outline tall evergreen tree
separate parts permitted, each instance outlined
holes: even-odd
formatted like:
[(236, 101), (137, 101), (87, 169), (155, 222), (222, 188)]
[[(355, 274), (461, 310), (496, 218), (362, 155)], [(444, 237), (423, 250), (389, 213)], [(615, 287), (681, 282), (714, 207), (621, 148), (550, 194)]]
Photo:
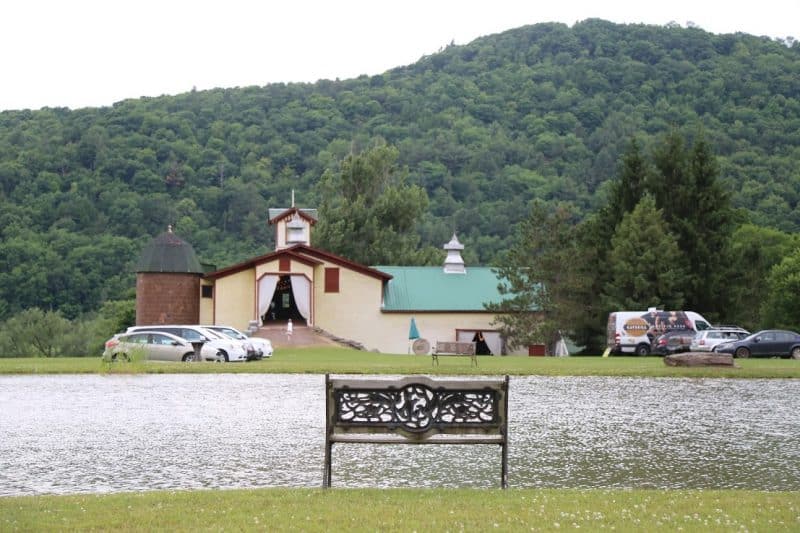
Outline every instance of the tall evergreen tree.
[(641, 145), (636, 138), (632, 138), (629, 143), (622, 158), (617, 177), (611, 182), (607, 204), (600, 208), (597, 213), (589, 217), (579, 226), (578, 237), (582, 259), (579, 264), (584, 276), (587, 281), (584, 285), (586, 292), (583, 298), (586, 302), (592, 302), (586, 307), (587, 313), (576, 320), (574, 335), (577, 342), (585, 346), (590, 353), (597, 353), (603, 350), (606, 340), (605, 316), (614, 309), (597, 301), (597, 295), (602, 293), (604, 285), (610, 280), (609, 259), (612, 239), (618, 226), (626, 214), (632, 212), (646, 193), (652, 170), (641, 149)]
[(647, 191), (647, 186), (652, 172), (642, 152), (640, 144), (636, 138), (632, 138), (629, 143), (622, 157), (622, 163), (618, 178), (611, 184), (611, 193), (608, 204), (608, 208), (616, 219), (615, 227), (622, 219), (624, 214), (632, 212)]
[(663, 217), (663, 211), (656, 208), (654, 199), (650, 196), (645, 196), (632, 212), (625, 215), (612, 239), (609, 260), (610, 277), (604, 287), (603, 300), (608, 309), (645, 309), (652, 306), (664, 308), (680, 309), (685, 301), (681, 288), (686, 271), (684, 258)]
[(730, 247), (733, 228), (733, 213), (730, 203), (730, 193), (723, 188), (719, 180), (719, 167), (710, 146), (704, 137), (700, 136), (694, 143), (689, 160), (690, 171), (694, 187), (691, 203), (693, 208), (685, 214), (686, 219), (693, 227), (694, 240), (684, 248), (689, 264), (691, 291), (687, 296), (687, 306), (700, 312), (720, 318), (731, 301), (727, 297), (730, 293), (726, 280), (729, 275), (731, 260)]
[(579, 317), (585, 315), (587, 302), (580, 297), (586, 292), (583, 286), (587, 280), (578, 269), (580, 253), (572, 216), (566, 209), (559, 207), (552, 211), (540, 201), (533, 203), (529, 217), (519, 225), (514, 246), (509, 249), (501, 267), (495, 269), (501, 281), (499, 288), (503, 300), (486, 304), (487, 309), (499, 314), (496, 320), (501, 332), (506, 338), (510, 348), (534, 344), (545, 343), (550, 354), (561, 335), (571, 335)]
[(657, 173), (651, 177), (648, 190), (654, 195), (657, 207), (663, 210), (665, 219), (686, 259), (687, 269), (681, 292), (685, 295), (687, 307), (715, 318), (720, 318), (725, 302), (723, 296), (727, 291), (724, 284), (731, 231), (732, 212), (728, 195), (722, 188), (718, 180), (719, 169), (710, 147), (701, 134), (689, 151), (682, 136), (675, 130), (666, 135), (662, 143), (656, 150), (653, 157)]
[[(671, 130), (654, 149), (652, 157), (656, 172), (650, 175), (647, 184), (647, 190), (654, 198), (656, 207), (663, 210), (665, 219), (671, 226), (677, 221), (681, 220), (693, 207), (689, 200), (694, 187), (689, 169), (684, 138), (675, 130)], [(680, 240), (684, 235), (677, 231), (677, 236)]]

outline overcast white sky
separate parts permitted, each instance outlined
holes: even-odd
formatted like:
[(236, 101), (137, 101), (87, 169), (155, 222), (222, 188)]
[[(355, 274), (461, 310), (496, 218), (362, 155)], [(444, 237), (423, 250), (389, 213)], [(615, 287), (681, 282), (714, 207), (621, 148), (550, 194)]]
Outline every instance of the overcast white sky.
[(263, 85), (274, 82), (304, 82), (378, 74), (394, 67), (410, 64), (450, 43), (465, 44), (476, 38), (529, 24), (556, 21), (571, 25), (586, 18), (663, 25), (673, 21), (685, 27), (688, 21), (712, 33), (740, 32), (784, 38), (788, 36), (800, 38), (800, 0), (728, 0), (724, 2), (673, 0), (654, 2), (639, 0), (490, 0), (405, 0), (392, 2), (345, 0), (229, 0), (214, 2), (200, 0), (3, 0), (0, 10), (0, 110), (29, 108), (107, 106), (124, 99), (182, 93), (193, 89)]

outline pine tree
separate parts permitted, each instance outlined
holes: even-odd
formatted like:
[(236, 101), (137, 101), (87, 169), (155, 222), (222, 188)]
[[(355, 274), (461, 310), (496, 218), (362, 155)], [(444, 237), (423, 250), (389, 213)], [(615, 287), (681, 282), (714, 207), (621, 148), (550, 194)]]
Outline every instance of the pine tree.
[(564, 207), (551, 211), (542, 203), (536, 200), (532, 207), (529, 217), (519, 225), (514, 245), (508, 252), (502, 267), (495, 269), (501, 281), (499, 289), (503, 297), (502, 301), (486, 304), (487, 309), (499, 314), (496, 321), (510, 348), (532, 344), (545, 343), (550, 354), (561, 334), (568, 335), (572, 333), (579, 316), (586, 313), (586, 301), (578, 297), (585, 293), (583, 285), (587, 281), (578, 268), (580, 255), (572, 216)]
[(608, 313), (614, 309), (600, 304), (597, 300), (597, 295), (601, 293), (605, 284), (610, 278), (608, 263), (612, 237), (624, 216), (634, 210), (646, 192), (653, 171), (642, 153), (640, 143), (632, 137), (623, 156), (618, 175), (610, 185), (608, 201), (598, 212), (585, 220), (578, 228), (581, 259), (578, 266), (583, 272), (585, 293), (582, 299), (587, 302), (585, 314), (576, 319), (574, 329), (575, 340), (580, 344), (585, 345), (590, 352), (596, 353), (602, 350), (606, 342), (606, 331), (605, 320)]
[(607, 309), (645, 309), (652, 306), (664, 308), (681, 309), (684, 302), (682, 286), (686, 273), (685, 260), (664, 219), (663, 211), (656, 208), (654, 199), (648, 195), (643, 198), (632, 213), (625, 215), (612, 240), (608, 263), (610, 277), (604, 286), (603, 301)]
[(665, 137), (663, 142), (655, 152), (653, 157), (657, 173), (652, 176), (648, 189), (654, 196), (657, 207), (664, 211), (664, 217), (680, 248), (685, 257), (687, 269), (681, 292), (685, 295), (687, 308), (718, 318), (725, 304), (723, 296), (727, 291), (724, 282), (728, 262), (732, 214), (729, 198), (718, 181), (719, 169), (710, 147), (700, 133), (691, 150), (687, 150), (684, 140), (677, 132), (673, 131)]
[(692, 202), (693, 208), (685, 215), (693, 226), (694, 240), (683, 250), (688, 255), (691, 291), (687, 296), (687, 306), (697, 311), (712, 316), (722, 314), (729, 303), (727, 296), (730, 292), (726, 282), (731, 262), (730, 248), (733, 228), (733, 211), (730, 205), (730, 194), (724, 189), (719, 181), (719, 167), (712, 153), (711, 147), (701, 136), (694, 144), (689, 161), (694, 187)]

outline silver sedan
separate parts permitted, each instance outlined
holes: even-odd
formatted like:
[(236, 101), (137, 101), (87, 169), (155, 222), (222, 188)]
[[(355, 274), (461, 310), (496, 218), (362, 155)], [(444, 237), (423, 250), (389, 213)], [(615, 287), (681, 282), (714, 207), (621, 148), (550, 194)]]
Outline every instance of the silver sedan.
[(112, 362), (122, 360), (128, 361), (135, 360), (170, 361), (194, 361), (195, 357), (194, 347), (189, 341), (168, 333), (149, 331), (140, 331), (138, 332), (116, 335), (105, 343), (105, 349), (102, 356), (103, 360)]

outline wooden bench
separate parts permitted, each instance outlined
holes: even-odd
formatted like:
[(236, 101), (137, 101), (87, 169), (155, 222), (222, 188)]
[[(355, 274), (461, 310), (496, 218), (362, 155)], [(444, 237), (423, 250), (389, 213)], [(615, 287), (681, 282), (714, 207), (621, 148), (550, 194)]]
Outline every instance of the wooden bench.
[(433, 351), (432, 352), (432, 364), (439, 364), (438, 356), (470, 356), (471, 365), (477, 366), (476, 346), (476, 342), (439, 341), (437, 341)]
[(451, 379), (435, 379), (425, 376), (408, 376), (401, 378), (336, 378), (326, 375), (326, 430), (323, 487), (331, 487), (332, 451), (333, 443), (424, 444), (492, 444), (501, 446), (501, 488), (507, 488), (508, 422), (508, 394), (509, 378)]

